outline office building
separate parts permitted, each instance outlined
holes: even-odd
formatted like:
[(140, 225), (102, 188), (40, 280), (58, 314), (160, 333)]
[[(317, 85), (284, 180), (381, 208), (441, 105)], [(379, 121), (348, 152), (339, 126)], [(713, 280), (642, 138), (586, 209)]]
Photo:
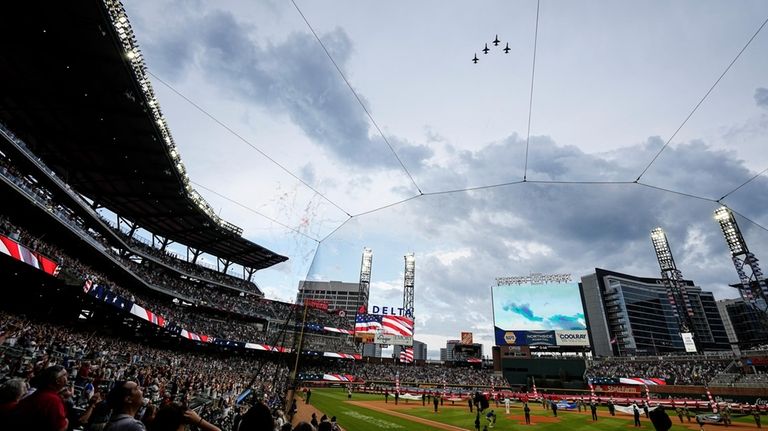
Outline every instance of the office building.
[(768, 328), (766, 322), (765, 314), (757, 310), (742, 299), (730, 299), (718, 301), (718, 308), (720, 309), (723, 320), (726, 324), (726, 330), (730, 329), (729, 336), (729, 340), (740, 348), (745, 349), (768, 343)]
[[(667, 293), (661, 279), (640, 277), (597, 268), (594, 273), (582, 277), (580, 283), (591, 345), (596, 356), (655, 355), (686, 352), (681, 335), (681, 325), (668, 299)], [(703, 291), (690, 280), (683, 280), (694, 312), (691, 331), (695, 334), (697, 348), (703, 351), (729, 350), (730, 346), (725, 329), (712, 293)]]
[(359, 282), (352, 283), (337, 281), (313, 281), (303, 280), (299, 282), (299, 288), (297, 298), (297, 303), (302, 304), (305, 298), (324, 302), (328, 304), (329, 310), (344, 310), (349, 320), (354, 323), (354, 317), (361, 304), (359, 296)]

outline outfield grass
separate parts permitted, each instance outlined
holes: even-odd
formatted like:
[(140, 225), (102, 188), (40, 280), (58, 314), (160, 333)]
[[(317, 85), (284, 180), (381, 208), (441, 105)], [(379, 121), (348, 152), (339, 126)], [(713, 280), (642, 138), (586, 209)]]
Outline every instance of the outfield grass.
[[(441, 428), (348, 403), (345, 389), (318, 389), (313, 391), (312, 402), (315, 407), (330, 417), (335, 415), (340, 425), (349, 431), (388, 430), (421, 431), (426, 430), (440, 430)], [(543, 431), (566, 430), (580, 431), (584, 430), (627, 431), (634, 428), (632, 417), (627, 415), (610, 417), (604, 406), (598, 410), (599, 421), (593, 422), (589, 413), (567, 412), (559, 411), (557, 422), (552, 422), (552, 414), (542, 408), (540, 404), (530, 403), (533, 426), (520, 424), (523, 413), (521, 408), (512, 408), (510, 414), (513, 418), (507, 418), (503, 406), (496, 408), (492, 406), (497, 415), (497, 422), (493, 430), (503, 431), (510, 430), (529, 430), (534, 429)], [(409, 401), (407, 404), (401, 399), (402, 408), (397, 412), (416, 418), (421, 418), (474, 431), (475, 414), (468, 411), (468, 407), (462, 403), (462, 407), (449, 407), (450, 401), (439, 407), (439, 413), (434, 413), (432, 405), (422, 407), (420, 401)], [(383, 404), (384, 396), (354, 393), (351, 401), (378, 401), (381, 407), (389, 407), (394, 404), (393, 396), (389, 397), (389, 405)], [(688, 424), (680, 424), (677, 416), (671, 416), (673, 423), (672, 431), (692, 430)], [(734, 418), (734, 422), (753, 425), (746, 429), (743, 425), (737, 428), (742, 430), (752, 428), (757, 429), (750, 417)], [(649, 420), (643, 416), (641, 430), (655, 430)], [(724, 426), (706, 425), (705, 430), (726, 429)], [(481, 416), (481, 430), (488, 422)]]

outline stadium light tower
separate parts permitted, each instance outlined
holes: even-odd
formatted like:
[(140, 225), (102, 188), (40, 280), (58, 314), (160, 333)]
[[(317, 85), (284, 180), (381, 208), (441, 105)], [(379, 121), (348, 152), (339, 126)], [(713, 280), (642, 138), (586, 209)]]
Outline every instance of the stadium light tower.
[[(669, 302), (672, 306), (673, 312), (678, 321), (682, 333), (689, 333), (693, 331), (692, 319), (694, 314), (690, 299), (687, 292), (681, 271), (677, 269), (669, 245), (666, 235), (659, 226), (651, 231), (651, 237), (660, 267), (661, 271), (662, 280), (664, 284)], [(698, 337), (694, 337), (696, 342)]]
[(372, 267), (372, 249), (365, 247), (363, 250), (360, 274), (359, 289), (359, 298), (361, 306), (365, 309), (364, 313), (368, 312), (369, 293)]
[(733, 262), (740, 280), (739, 291), (741, 298), (753, 307), (757, 308), (764, 312), (768, 312), (768, 285), (759, 266), (757, 258), (750, 252), (737, 224), (732, 212), (726, 206), (722, 206), (715, 211), (715, 218), (719, 223), (730, 251)]
[(406, 313), (410, 313), (409, 317), (414, 318), (414, 293), (415, 271), (415, 257), (414, 253), (409, 253), (404, 256), (405, 263), (404, 278), (404, 286), (403, 307)]

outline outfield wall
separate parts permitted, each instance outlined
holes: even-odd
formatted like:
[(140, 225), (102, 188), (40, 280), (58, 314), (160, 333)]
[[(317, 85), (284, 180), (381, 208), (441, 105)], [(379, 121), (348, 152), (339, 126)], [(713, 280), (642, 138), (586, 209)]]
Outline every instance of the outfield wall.
[[(750, 388), (740, 387), (709, 387), (711, 394), (716, 397), (719, 396), (725, 398), (768, 398), (768, 388), (764, 388), (754, 387)], [(698, 396), (706, 393), (705, 387), (701, 386), (660, 385), (649, 386), (650, 394), (655, 394), (660, 396), (675, 395), (679, 395)]]
[(536, 384), (541, 387), (582, 388), (586, 386), (583, 379), (586, 368), (586, 362), (582, 359), (560, 359), (538, 358), (505, 358), (501, 360), (503, 377), (512, 385), (530, 386), (533, 382), (528, 379), (532, 377), (536, 380)]

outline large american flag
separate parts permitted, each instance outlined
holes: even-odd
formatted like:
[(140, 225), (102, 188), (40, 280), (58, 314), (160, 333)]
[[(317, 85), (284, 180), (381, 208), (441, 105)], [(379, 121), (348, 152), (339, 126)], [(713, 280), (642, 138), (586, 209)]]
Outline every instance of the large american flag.
[(400, 355), (400, 361), (406, 363), (412, 363), (414, 360), (413, 348), (412, 347), (408, 347), (401, 350)]
[(413, 319), (405, 316), (387, 315), (363, 314), (356, 315), (355, 332), (375, 332), (380, 331), (387, 334), (406, 336), (413, 336)]

